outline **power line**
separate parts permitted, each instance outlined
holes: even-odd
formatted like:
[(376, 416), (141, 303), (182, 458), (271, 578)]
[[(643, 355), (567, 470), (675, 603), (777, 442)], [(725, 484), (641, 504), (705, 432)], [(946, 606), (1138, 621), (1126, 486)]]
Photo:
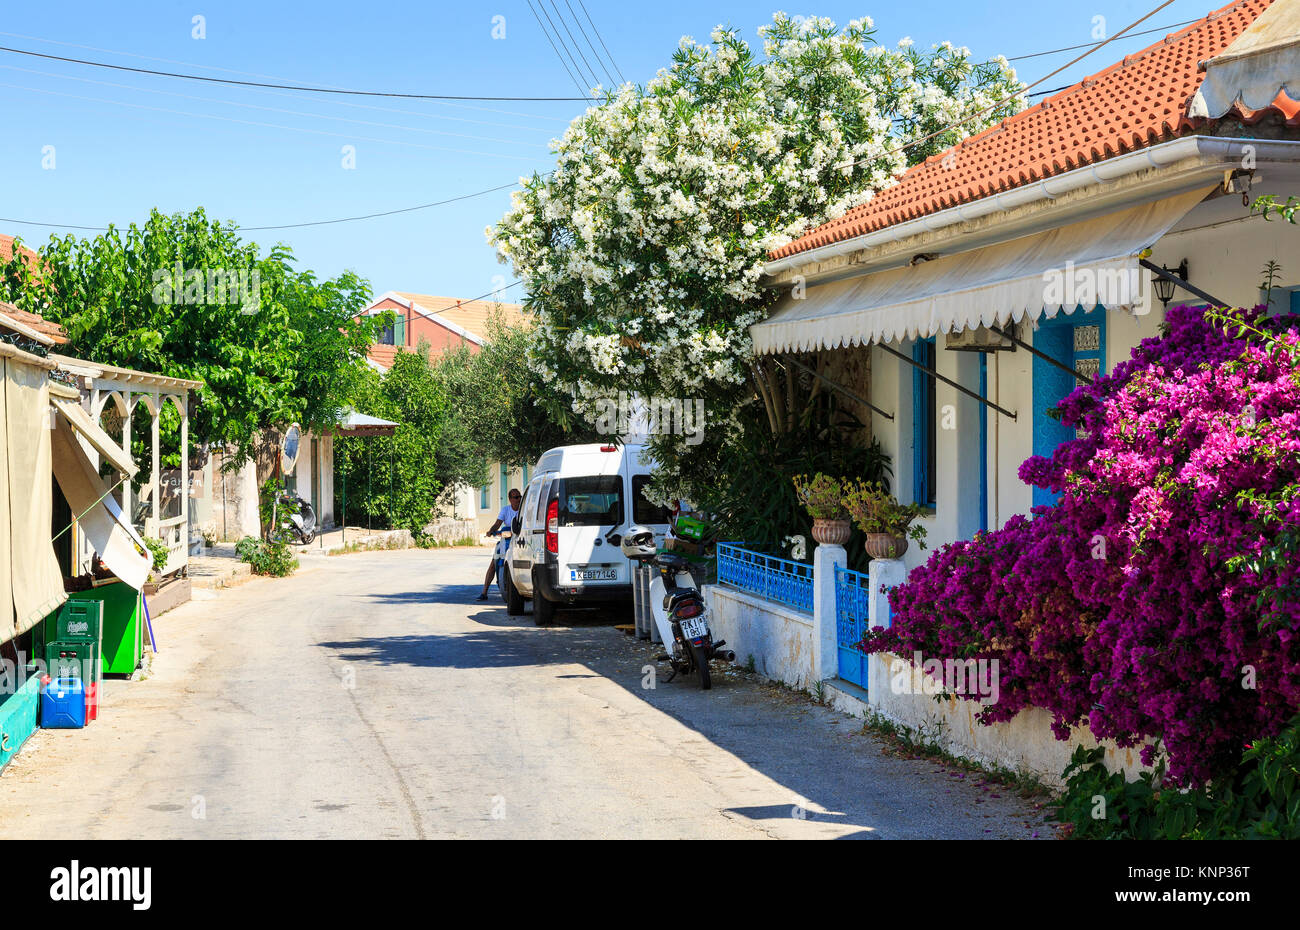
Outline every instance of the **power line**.
[(441, 95), (372, 91), (277, 83), (257, 82), (132, 67), (0, 46), (2, 52), (122, 71), (205, 82), (250, 87), (259, 87), (328, 94), (438, 100), (515, 101), (549, 102), (562, 101), (590, 101), (590, 97), (547, 97), (456, 95)]
[[(881, 157), (896, 154), (937, 137), (966, 124), (1026, 94), (1026, 92), (1064, 71), (1106, 45), (1123, 37), (1133, 28), (1172, 4), (1176, 0), (1165, 0), (1161, 4), (1109, 38), (1091, 46), (1088, 50), (1036, 81), (1022, 88), (1016, 93), (1006, 97), (964, 118), (912, 141), (881, 153)], [(839, 168), (852, 168), (871, 159), (861, 159), (835, 166)]]
[[(71, 75), (66, 75), (0, 64), (1, 69), (103, 86), (242, 108), (384, 128), (516, 145), (527, 145), (544, 147), (544, 143), (530, 143), (495, 137), (485, 137), (472, 134), (356, 119), (339, 116), (267, 106), (193, 95), (108, 81), (103, 81)], [(506, 126), (513, 128), (536, 131), (542, 127)], [(204, 119), (209, 114), (189, 114)], [(37, 92), (46, 91), (31, 88)]]
[[(264, 78), (279, 81), (289, 80), (281, 76), (226, 68), (217, 66), (145, 55), (95, 46), (68, 42), (23, 34), (0, 31), (0, 35), (61, 46), (111, 54), (142, 60), (177, 65), (250, 77)], [(440, 100), (435, 100), (436, 105), (518, 116), (534, 120), (568, 122), (563, 118)], [(361, 104), (335, 100), (337, 105), (380, 110), (439, 119), (476, 122), (462, 118)], [(267, 90), (257, 90), (257, 92), (289, 97), (294, 95)], [(324, 84), (320, 86), (338, 90), (345, 89), (336, 85)], [(492, 125), (504, 125), (508, 124), (485, 123)]]
[[(600, 85), (600, 79), (586, 58), (569, 27), (568, 23), (565, 19), (554, 0), (550, 0), (551, 6), (554, 10), (557, 18), (564, 27), (565, 32), (568, 36), (578, 57), (582, 60), (590, 73), (592, 78), (592, 86)], [(544, 0), (539, 0), (540, 5)]]
[(611, 87), (617, 86), (618, 83), (605, 65), (599, 54), (596, 50), (587, 32), (582, 26), (569, 0), (565, 0), (566, 5), (576, 25), (601, 68), (609, 79)]
[(546, 20), (554, 34), (555, 40), (563, 50), (569, 61), (573, 65), (573, 69), (579, 77), (575, 82), (579, 86), (587, 80), (577, 62), (551, 18), (549, 13), (546, 9), (544, 0), (537, 0), (537, 6)]
[(362, 136), (325, 130), (248, 120), (213, 114), (195, 113), (188, 111), (75, 94), (0, 82), (0, 86), (42, 94), (174, 115), (178, 115), (301, 133), (334, 137), (354, 141), (362, 141), (489, 157), (531, 161), (525, 156), (494, 152), (486, 152), (453, 147), (430, 145), (422, 143)]
[[(513, 182), (491, 188), (434, 202), (386, 211), (319, 221), (312, 221), (278, 225), (246, 226), (237, 227), (241, 231), (266, 231), (328, 225), (389, 216), (412, 212), (470, 199), (514, 187), (516, 183)], [(92, 231), (106, 231), (111, 227), (95, 226), (83, 226), (67, 224), (39, 222), (0, 217), (0, 222), (24, 225)]]
[(526, 0), (530, 9), (552, 48), (563, 67), (573, 83), (580, 91), (582, 90), (581, 83), (573, 74), (550, 35), (533, 5), (531, 0)]
[[(1011, 57), (1006, 60), (1010, 61), (1023, 60), (1065, 52), (1102, 44), (1104, 40), (1092, 43), (1085, 43), (1051, 50)], [(1199, 20), (1191, 20), (1128, 34), (1125, 38), (1130, 38), (1162, 32), (1167, 32), (1196, 22)]]
[(583, 0), (578, 0), (583, 11), (592, 27), (592, 29), (614, 68), (619, 73), (620, 81), (625, 84), (627, 82), (613, 57), (610, 53), (600, 33), (592, 20)]

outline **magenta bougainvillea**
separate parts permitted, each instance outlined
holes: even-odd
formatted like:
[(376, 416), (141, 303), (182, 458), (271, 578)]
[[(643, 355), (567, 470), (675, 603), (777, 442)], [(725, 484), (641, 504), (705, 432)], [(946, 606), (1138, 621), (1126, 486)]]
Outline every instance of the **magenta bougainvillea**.
[(943, 547), (891, 594), (893, 626), (867, 635), (866, 649), (929, 657), (998, 659), (1001, 699), (981, 712), (981, 722), (1005, 721), (1030, 704), (1050, 710), (1058, 738), (1082, 722), (1096, 735), (1129, 746), (1147, 742), (1142, 758), (1150, 764), (1163, 746), (1171, 782), (1190, 785), (1231, 768), (1250, 739), (1275, 734), (1300, 707), (1300, 602), (1290, 595), (1300, 587), (1300, 564), (1287, 547), (1300, 537), (1300, 379), (1296, 366), (1300, 320), (1262, 321), (1258, 311), (1240, 311), (1241, 318), (1273, 333), (1273, 342), (1212, 324), (1195, 308), (1169, 310), (1166, 336), (1146, 340), (1109, 375), (1073, 392), (1059, 407), (1064, 423), (1086, 431), (1047, 458), (1031, 457), (1020, 467), (1021, 480), (1062, 493), (1058, 504), (1009, 521), (1002, 529)]

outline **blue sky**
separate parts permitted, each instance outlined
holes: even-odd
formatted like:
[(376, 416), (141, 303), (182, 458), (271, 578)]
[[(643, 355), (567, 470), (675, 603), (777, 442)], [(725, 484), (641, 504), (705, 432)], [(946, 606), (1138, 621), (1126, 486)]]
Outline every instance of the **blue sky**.
[[(17, 225), (13, 220), (93, 226), (140, 221), (152, 206), (170, 212), (204, 206), (210, 214), (249, 227), (331, 219), (428, 203), (505, 184), (551, 165), (547, 144), (584, 105), (574, 102), (440, 103), (248, 89), (127, 73), (0, 52), (0, 231), (41, 245), (57, 228)], [(576, 96), (578, 92), (524, 0), (453, 4), (421, 2), (295, 4), (227, 1), (9, 4), (0, 16), (0, 45), (63, 56), (219, 77), (414, 93), (520, 96)], [(349, 267), (368, 279), (377, 293), (391, 289), (473, 298), (491, 290), (510, 274), (485, 243), (482, 230), (509, 205), (506, 191), (398, 216), (333, 225), (244, 233), (264, 247), (284, 241), (303, 266), (327, 277)], [(870, 14), (886, 44), (908, 35), (921, 46), (948, 39), (980, 56), (1021, 55), (1090, 41), (1097, 15), (1113, 33), (1158, 5), (1158, 0), (1008, 4), (971, 0), (913, 0), (907, 3), (848, 3), (832, 0), (785, 11), (844, 21)], [(666, 0), (644, 5), (585, 0), (586, 8), (622, 75), (642, 82), (667, 63), (682, 34), (704, 41), (718, 22), (738, 26), (750, 39), (776, 6), (727, 0)], [(1044, 87), (1070, 83), (1159, 38), (1159, 34), (1115, 42)], [(1211, 0), (1178, 0), (1139, 28), (1173, 25), (1209, 13)], [(1071, 52), (1015, 62), (1023, 81), (1034, 81), (1078, 54)], [(599, 50), (578, 0), (554, 0), (566, 17), (572, 8)], [(193, 16), (204, 15), (206, 38), (193, 38)], [(355, 147), (355, 168), (343, 168), (343, 146)], [(593, 65), (595, 57), (569, 19), (569, 28)], [(505, 39), (491, 37), (496, 16), (504, 17)]]

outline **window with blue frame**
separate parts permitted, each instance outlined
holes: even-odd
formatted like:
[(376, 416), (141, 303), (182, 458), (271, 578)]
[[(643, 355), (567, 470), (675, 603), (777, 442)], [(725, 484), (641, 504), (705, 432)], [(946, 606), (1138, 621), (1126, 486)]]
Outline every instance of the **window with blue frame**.
[(500, 466), (500, 506), (503, 507), (507, 504), (509, 478), (508, 467), (503, 462)]
[[(1053, 318), (1039, 320), (1033, 335), (1034, 348), (1059, 362), (1059, 367), (1035, 356), (1032, 365), (1033, 389), (1033, 453), (1049, 458), (1062, 443), (1077, 437), (1077, 431), (1061, 422), (1056, 406), (1083, 382), (1071, 372), (1077, 372), (1094, 381), (1105, 372), (1106, 310), (1099, 306), (1087, 311), (1077, 309), (1071, 314), (1059, 313)], [(1033, 506), (1054, 504), (1060, 496), (1049, 489), (1034, 487)]]
[(480, 499), (479, 508), (486, 511), (490, 505), (490, 485), (486, 484), (480, 488)]
[[(918, 368), (913, 368), (913, 501), (928, 507), (935, 507), (937, 500), (937, 398), (935, 378)], [(913, 347), (913, 360), (932, 370), (936, 367), (936, 342), (934, 337), (916, 341)]]

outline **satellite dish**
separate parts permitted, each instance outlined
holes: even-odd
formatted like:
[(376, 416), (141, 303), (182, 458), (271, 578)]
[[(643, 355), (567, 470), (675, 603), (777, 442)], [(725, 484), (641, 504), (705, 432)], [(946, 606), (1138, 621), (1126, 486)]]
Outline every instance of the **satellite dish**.
[(281, 469), (282, 474), (289, 474), (294, 470), (299, 454), (301, 443), (301, 427), (295, 423), (286, 430), (282, 441), (280, 457)]

